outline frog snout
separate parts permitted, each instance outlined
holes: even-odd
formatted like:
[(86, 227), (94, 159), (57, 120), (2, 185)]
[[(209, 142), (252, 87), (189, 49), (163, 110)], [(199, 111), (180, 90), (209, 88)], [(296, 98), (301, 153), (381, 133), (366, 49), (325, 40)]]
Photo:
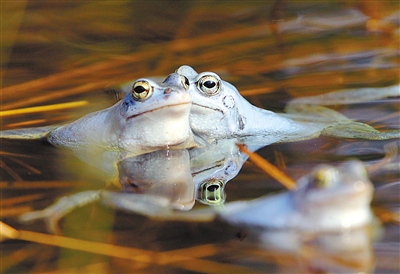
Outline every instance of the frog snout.
[[(176, 73), (171, 73), (163, 82), (163, 84), (170, 86), (183, 88), (186, 90), (188, 90), (190, 84), (188, 79), (184, 76)], [(165, 88), (167, 89), (163, 92), (166, 94), (170, 93), (171, 91), (171, 89), (169, 88)]]

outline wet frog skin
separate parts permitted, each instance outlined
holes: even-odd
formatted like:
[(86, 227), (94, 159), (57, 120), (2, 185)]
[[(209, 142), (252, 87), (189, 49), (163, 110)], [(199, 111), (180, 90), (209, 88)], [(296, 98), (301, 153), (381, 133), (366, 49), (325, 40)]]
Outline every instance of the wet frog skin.
[(275, 195), (269, 195), (247, 202), (235, 202), (228, 204), (220, 214), (221, 218), (230, 223), (275, 229), (289, 229), (303, 231), (339, 231), (363, 226), (371, 222), (373, 217), (370, 206), (373, 194), (373, 186), (368, 177), (364, 166), (361, 161), (352, 160), (344, 163), (336, 167), (325, 165), (318, 166), (309, 174), (301, 178), (298, 182), (298, 188), (293, 191), (289, 191)]
[(67, 125), (1, 131), (0, 135), (2, 138), (19, 139), (28, 139), (43, 138), (55, 146), (67, 148), (75, 150), (98, 149), (109, 151), (125, 151), (135, 155), (163, 148), (178, 146), (186, 147), (191, 145), (193, 135), (189, 127), (188, 121), (191, 104), (191, 98), (187, 91), (188, 86), (187, 79), (180, 75), (173, 73), (166, 78), (162, 83), (157, 83), (149, 79), (139, 79), (134, 82), (131, 91), (125, 98), (109, 108), (89, 114)]
[[(190, 83), (189, 92), (192, 97), (192, 106), (190, 114), (190, 125), (192, 130), (201, 137), (209, 142), (219, 139), (228, 138), (250, 137), (255, 136), (262, 137), (264, 145), (272, 143), (295, 141), (309, 139), (324, 135), (342, 138), (357, 138), (377, 140), (396, 138), (400, 138), (400, 131), (379, 132), (372, 127), (362, 123), (354, 122), (338, 112), (318, 104), (320, 100), (313, 98), (309, 100), (297, 100), (286, 108), (287, 113), (276, 113), (253, 106), (244, 98), (234, 86), (223, 80), (214, 72), (207, 72), (197, 73), (191, 66), (184, 65), (178, 68), (176, 72), (188, 78)], [(367, 98), (372, 99), (383, 98), (387, 96), (400, 95), (400, 90), (394, 86), (387, 90), (375, 91), (359, 89), (355, 91), (351, 90), (333, 93), (326, 97), (331, 101), (348, 103), (363, 99), (363, 94), (368, 93)]]
[(204, 139), (210, 142), (216, 139), (253, 136), (262, 136), (264, 144), (273, 143), (283, 141), (293, 141), (316, 137), (322, 129), (320, 125), (305, 124), (283, 117), (271, 111), (255, 107), (242, 97), (239, 92), (234, 86), (227, 82), (222, 80), (218, 75), (212, 72), (203, 72), (199, 74), (192, 68), (184, 65), (179, 68), (176, 72), (188, 78), (190, 83), (189, 92), (192, 97), (192, 106), (190, 116), (190, 126), (194, 132)]

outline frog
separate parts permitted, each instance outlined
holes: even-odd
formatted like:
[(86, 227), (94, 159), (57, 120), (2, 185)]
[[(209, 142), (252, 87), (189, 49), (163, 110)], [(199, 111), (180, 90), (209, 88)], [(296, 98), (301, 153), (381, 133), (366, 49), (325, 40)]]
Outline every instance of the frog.
[[(297, 181), (298, 187), (294, 190), (286, 191), (275, 194), (268, 194), (249, 201), (237, 201), (224, 204), (220, 202), (224, 197), (223, 189), (224, 177), (215, 176), (215, 172), (209, 173), (205, 167), (202, 172), (206, 173), (198, 177), (200, 163), (196, 163), (196, 172), (191, 171), (189, 163), (187, 150), (174, 150), (172, 154), (168, 154), (164, 151), (158, 151), (147, 154), (124, 159), (119, 165), (121, 183), (126, 191), (114, 191), (105, 189), (84, 191), (68, 196), (63, 197), (52, 205), (42, 210), (30, 212), (21, 215), (19, 220), (24, 222), (42, 219), (47, 223), (50, 231), (55, 233), (58, 220), (71, 211), (77, 208), (99, 200), (107, 206), (161, 220), (172, 220), (210, 222), (216, 220), (236, 226), (260, 229), (290, 230), (314, 232), (338, 231), (368, 224), (373, 218), (370, 206), (374, 188), (368, 177), (363, 163), (358, 160), (347, 161), (338, 166), (328, 165), (320, 165)], [(194, 205), (195, 188), (201, 193), (197, 200), (210, 206), (206, 208), (191, 210)], [(203, 167), (212, 166), (212, 163), (205, 162)], [(207, 183), (207, 188), (203, 187), (203, 183)], [(142, 168), (149, 165), (153, 168)], [(167, 175), (168, 180), (162, 179)], [(203, 201), (207, 197), (207, 203)]]
[[(103, 188), (86, 190), (62, 197), (56, 200), (52, 205), (40, 210), (28, 212), (20, 216), (19, 220), (23, 222), (29, 222), (42, 219), (45, 223), (49, 232), (56, 233), (60, 232), (58, 225), (59, 220), (72, 211), (81, 207), (98, 201), (99, 202), (110, 208), (116, 208), (121, 210), (132, 211), (145, 215), (150, 216), (162, 215), (164, 211), (172, 209), (182, 211), (186, 211), (191, 210), (195, 203), (194, 185), (190, 165), (190, 157), (187, 149), (176, 149), (172, 150), (158, 150), (135, 156), (126, 157), (117, 162), (113, 162), (109, 165), (116, 165), (118, 182)], [(109, 158), (104, 161), (108, 162)]]
[[(266, 144), (284, 142), (290, 142), (311, 139), (322, 135), (340, 138), (356, 138), (378, 140), (400, 138), (400, 131), (396, 130), (385, 132), (381, 132), (366, 124), (353, 121), (342, 114), (319, 104), (319, 100), (289, 102), (285, 113), (277, 113), (254, 106), (243, 97), (235, 86), (228, 82), (221, 79), (219, 75), (213, 72), (205, 72), (197, 73), (191, 66), (183, 65), (176, 70), (177, 73), (183, 75), (189, 79), (190, 86), (188, 90), (192, 97), (192, 107), (190, 113), (190, 126), (194, 133), (210, 143), (223, 138), (247, 138), (257, 136)], [(354, 92), (340, 91), (330, 95), (329, 99), (335, 98), (339, 101), (344, 101), (349, 97), (356, 101), (365, 91)], [(370, 98), (380, 98), (393, 95), (400, 96), (400, 89), (395, 86), (388, 92), (368, 92)]]
[[(249, 156), (241, 152), (236, 144), (237, 140), (233, 139), (225, 139), (211, 145), (187, 149), (159, 150), (139, 155), (128, 157), (118, 157), (108, 151), (94, 157), (80, 158), (86, 163), (103, 171), (102, 177), (109, 175), (109, 180), (117, 180), (109, 183), (107, 187), (95, 190), (87, 190), (62, 197), (53, 204), (44, 209), (27, 213), (21, 216), (20, 220), (29, 221), (40, 219), (44, 220), (50, 232), (58, 232), (57, 224), (60, 219), (70, 212), (80, 207), (97, 201), (109, 207), (142, 214), (150, 217), (165, 218), (169, 215), (172, 219), (171, 210), (182, 211), (190, 211), (197, 201), (212, 207), (221, 207), (225, 202), (226, 197), (224, 189), (226, 184), (237, 175)], [(249, 149), (255, 150), (259, 147), (249, 147)]]
[(373, 185), (369, 179), (364, 164), (358, 160), (350, 160), (337, 166), (323, 164), (316, 167), (308, 174), (300, 178), (297, 182), (297, 189), (271, 195), (266, 195), (250, 201), (241, 201), (229, 203), (219, 214), (219, 218), (231, 224), (241, 225), (279, 230), (290, 230), (314, 232), (329, 231), (337, 231), (365, 226), (373, 221), (373, 215), (370, 206), (374, 191)]
[(54, 125), (42, 127), (0, 131), (0, 138), (17, 139), (44, 139), (56, 147), (68, 148), (78, 153), (82, 151), (107, 151), (137, 155), (164, 148), (181, 148), (190, 147), (195, 144), (193, 135), (188, 122), (191, 105), (191, 97), (187, 91), (189, 86), (187, 78), (176, 73), (171, 73), (163, 82), (159, 83), (147, 78), (139, 78), (133, 84), (129, 94), (109, 108), (88, 114), (71, 123), (63, 125)]

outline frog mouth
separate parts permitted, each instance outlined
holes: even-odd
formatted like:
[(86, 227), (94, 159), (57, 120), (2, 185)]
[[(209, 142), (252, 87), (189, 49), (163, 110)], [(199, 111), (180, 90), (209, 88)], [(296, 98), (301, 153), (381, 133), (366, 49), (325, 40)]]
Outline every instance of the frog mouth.
[(223, 115), (224, 115), (224, 112), (220, 109), (215, 108), (207, 106), (192, 102), (192, 106), (193, 105), (203, 108), (209, 109), (214, 111), (219, 112)]
[(150, 113), (157, 111), (161, 109), (177, 106), (190, 104), (192, 102), (184, 102), (182, 103), (172, 104), (163, 106), (158, 108), (156, 108), (149, 110), (136, 114), (130, 116), (126, 118), (126, 122), (127, 121), (131, 119), (145, 114)]

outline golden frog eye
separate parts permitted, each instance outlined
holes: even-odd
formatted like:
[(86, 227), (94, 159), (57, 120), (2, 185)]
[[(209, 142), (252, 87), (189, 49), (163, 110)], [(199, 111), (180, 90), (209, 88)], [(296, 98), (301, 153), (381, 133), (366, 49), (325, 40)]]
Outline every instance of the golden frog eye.
[(317, 170), (313, 176), (313, 184), (318, 188), (326, 188), (334, 184), (336, 178), (335, 169), (331, 168), (322, 168), (319, 170)]
[(139, 80), (135, 82), (132, 87), (132, 94), (134, 99), (137, 100), (143, 100), (147, 99), (151, 96), (153, 92), (153, 88), (150, 84), (149, 82), (143, 80)]
[(219, 93), (220, 92), (221, 84), (220, 80), (216, 77), (212, 75), (205, 75), (197, 81), (197, 86), (198, 90), (207, 96), (213, 96)]
[(190, 84), (188, 78), (182, 75), (181, 76), (181, 81), (182, 85), (186, 91), (187, 90), (188, 90)]

